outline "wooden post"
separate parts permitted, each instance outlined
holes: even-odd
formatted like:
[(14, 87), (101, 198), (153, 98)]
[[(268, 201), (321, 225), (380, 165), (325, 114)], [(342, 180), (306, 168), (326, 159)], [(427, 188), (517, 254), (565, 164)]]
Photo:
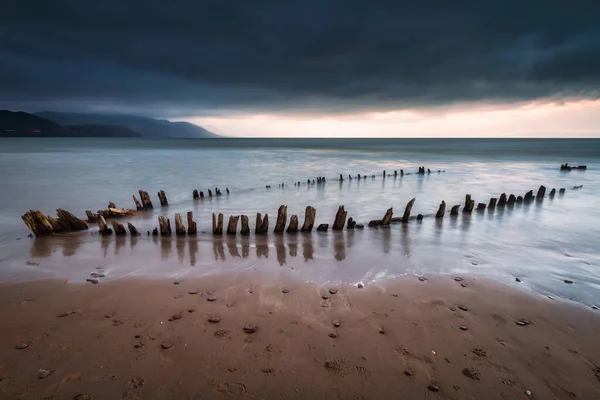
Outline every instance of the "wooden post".
[(391, 223), (393, 215), (393, 208), (389, 208), (386, 212), (382, 220), (381, 221), (381, 225), (388, 225)]
[(443, 218), (445, 213), (446, 205), (445, 201), (442, 201), (435, 216), (435, 218)]
[(516, 199), (516, 203), (522, 203), (524, 200), (522, 196), (518, 196)]
[(162, 207), (168, 206), (168, 203), (166, 195), (163, 189), (158, 192), (158, 197), (160, 201)]
[(129, 222), (127, 223), (129, 231), (132, 236), (135, 236), (140, 235), (139, 231), (136, 229), (134, 225)]
[(342, 205), (343, 206), (339, 206), (332, 228), (334, 230), (341, 230), (343, 229), (346, 222), (347, 214), (348, 213), (344, 210), (344, 206)]
[(121, 224), (114, 220), (112, 220), (111, 223), (112, 224), (115, 235), (123, 236), (126, 235), (126, 231), (125, 227)]
[(456, 205), (451, 208), (450, 216), (457, 216), (459, 213), (460, 205)]
[(486, 206), (486, 204), (484, 203), (478, 203), (477, 210), (477, 211), (481, 212), (485, 210)]
[(239, 216), (230, 216), (228, 225), (227, 230), (227, 234), (230, 235), (236, 235), (237, 231), (237, 227), (239, 218)]
[(249, 235), (250, 232), (249, 227), (249, 220), (247, 215), (241, 215), (241, 235)]
[(94, 213), (90, 210), (86, 210), (86, 215), (89, 223), (97, 223), (98, 219), (98, 214), (96, 213)]
[(161, 236), (169, 236), (171, 235), (170, 222), (169, 220), (162, 216), (158, 216), (158, 220), (160, 233)]
[(184, 224), (180, 213), (176, 213), (175, 216), (175, 230), (177, 235), (185, 235), (186, 233), (186, 228)]
[(218, 216), (214, 213), (212, 214), (213, 230), (213, 234), (216, 235), (222, 235), (223, 231), (223, 214), (219, 212)]
[(556, 189), (554, 188), (550, 191), (549, 195), (551, 199), (552, 198), (554, 197), (556, 193)]
[(194, 212), (190, 211), (188, 212), (187, 213), (187, 217), (188, 227), (187, 231), (188, 235), (196, 235), (197, 233), (197, 225), (195, 221), (193, 219), (193, 213)]
[(348, 218), (347, 229), (355, 229), (356, 225), (357, 225), (355, 221), (354, 221), (352, 217)]
[(316, 228), (317, 232), (327, 232), (328, 228), (329, 228), (329, 224), (321, 224)]
[(135, 209), (140, 211), (144, 209), (143, 205), (140, 202), (136, 197), (137, 196), (133, 195), (133, 199), (135, 203), (136, 207), (137, 208)]
[(488, 207), (489, 209), (493, 209), (495, 208), (497, 203), (497, 199), (492, 197), (491, 199), (490, 197), (490, 201)]
[(503, 207), (505, 206), (507, 202), (507, 198), (506, 193), (502, 193), (500, 196), (499, 200), (497, 204), (499, 207)]
[(407, 205), (405, 209), (404, 214), (402, 218), (401, 222), (406, 223), (408, 223), (412, 207), (413, 207), (414, 203), (416, 200), (416, 198), (413, 198)]
[(538, 190), (536, 197), (537, 200), (541, 200), (545, 197), (546, 187), (542, 185), (541, 185), (539, 189)]
[(196, 200), (200, 199), (200, 197), (199, 193), (197, 189), (196, 188), (193, 192), (193, 199)]
[(302, 232), (311, 232), (313, 228), (316, 215), (316, 209), (310, 206), (307, 206), (305, 212), (305, 216), (304, 223), (301, 229)]
[(212, 193), (211, 189), (208, 189), (208, 193), (209, 197), (212, 197)]
[(471, 195), (469, 194), (466, 195), (465, 204), (463, 208), (463, 213), (471, 213), (474, 207), (474, 200), (471, 199)]
[(261, 232), (262, 224), (262, 215), (259, 213), (257, 213), (256, 219), (255, 230), (255, 234), (259, 234), (263, 232)]
[(278, 213), (275, 227), (274, 229), (274, 233), (283, 233), (287, 222), (287, 206), (283, 205), (281, 205), (278, 210)]
[(288, 226), (287, 231), (289, 233), (294, 233), (298, 231), (298, 216), (296, 215), (292, 215), (290, 218), (290, 222)]
[(524, 200), (525, 202), (529, 202), (533, 200), (533, 190), (529, 190), (525, 195)]
[(114, 202), (109, 202), (108, 207), (108, 209), (114, 208), (115, 209), (117, 208)]
[(143, 205), (143, 209), (152, 209), (153, 207), (150, 196), (149, 196), (148, 192), (141, 190), (139, 190), (139, 193), (142, 204)]
[(514, 205), (516, 201), (516, 196), (514, 194), (510, 194), (510, 195), (507, 202), (508, 205)]
[(340, 176), (339, 181), (342, 182), (344, 180), (342, 174), (340, 174)]
[(417, 217), (417, 221), (422, 221), (424, 217), (422, 214), (418, 214)]
[(98, 219), (99, 233), (102, 235), (107, 236), (112, 234), (112, 229), (109, 228), (104, 217), (100, 215)]

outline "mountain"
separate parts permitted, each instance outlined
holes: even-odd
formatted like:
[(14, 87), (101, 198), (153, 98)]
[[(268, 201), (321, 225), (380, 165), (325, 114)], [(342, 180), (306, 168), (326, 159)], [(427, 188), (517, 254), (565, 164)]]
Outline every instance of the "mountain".
[(45, 111), (36, 113), (36, 115), (56, 122), (63, 125), (88, 125), (121, 126), (126, 127), (141, 134), (141, 136), (151, 138), (214, 138), (218, 136), (207, 130), (199, 126), (185, 122), (173, 122), (166, 120), (131, 115), (111, 114), (66, 113), (60, 112)]
[(140, 133), (133, 130), (129, 128), (124, 126), (102, 125), (69, 125), (68, 128), (76, 132), (78, 137), (143, 137)]
[(7, 110), (0, 110), (0, 137), (74, 137), (78, 136), (76, 132), (68, 128), (49, 120), (36, 115), (23, 112), (15, 112)]

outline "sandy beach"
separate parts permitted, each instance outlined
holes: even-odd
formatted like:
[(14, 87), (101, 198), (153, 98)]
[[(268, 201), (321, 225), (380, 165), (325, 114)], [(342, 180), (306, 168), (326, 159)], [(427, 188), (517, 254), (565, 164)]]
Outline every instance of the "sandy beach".
[(253, 273), (243, 273), (177, 281), (166, 279), (126, 279), (95, 285), (52, 280), (0, 285), (0, 313), (5, 321), (0, 331), (0, 399), (164, 399), (237, 398), (264, 399), (286, 398), (377, 399), (600, 399), (600, 315), (598, 310), (535, 294), (477, 277), (430, 276), (425, 281), (411, 276), (365, 287), (314, 285)]

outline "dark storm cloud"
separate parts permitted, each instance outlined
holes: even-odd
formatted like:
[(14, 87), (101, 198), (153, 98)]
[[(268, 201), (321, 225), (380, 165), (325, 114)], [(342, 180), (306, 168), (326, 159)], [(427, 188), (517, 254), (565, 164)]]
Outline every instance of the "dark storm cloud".
[(296, 2), (256, 0), (185, 1), (111, 0), (92, 2), (73, 0), (37, 1), (7, 0), (0, 11), (0, 107), (120, 111), (169, 116), (246, 110), (261, 111), (296, 110), (336, 111), (444, 105), (467, 101), (507, 102), (545, 98), (598, 98), (600, 84), (600, 1), (524, 0), (475, 1), (459, 0), (401, 1), (304, 0)]

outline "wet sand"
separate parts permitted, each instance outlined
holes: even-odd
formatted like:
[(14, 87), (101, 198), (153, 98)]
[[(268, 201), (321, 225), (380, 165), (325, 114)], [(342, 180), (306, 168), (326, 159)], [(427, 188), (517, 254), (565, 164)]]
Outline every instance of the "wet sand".
[[(289, 398), (310, 399), (593, 399), (600, 398), (600, 312), (473, 277), (457, 282), (446, 276), (431, 276), (425, 281), (407, 277), (360, 289), (356, 287), (304, 284), (250, 272), (184, 280), (175, 285), (174, 280), (123, 279), (108, 283), (79, 285), (56, 280), (0, 285), (0, 399), (215, 399), (238, 398), (261, 399)], [(523, 318), (531, 323), (522, 327), (515, 323)], [(244, 332), (253, 326), (258, 328), (252, 333)]]

